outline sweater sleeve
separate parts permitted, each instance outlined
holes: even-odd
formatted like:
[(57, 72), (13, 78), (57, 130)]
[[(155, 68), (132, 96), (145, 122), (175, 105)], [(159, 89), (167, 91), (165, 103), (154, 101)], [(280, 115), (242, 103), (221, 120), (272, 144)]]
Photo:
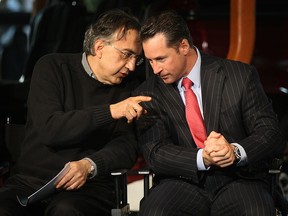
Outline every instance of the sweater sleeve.
[(110, 170), (122, 169), (124, 168), (129, 169), (133, 166), (136, 160), (137, 154), (137, 144), (135, 135), (134, 131), (134, 127), (133, 123), (128, 125), (127, 120), (121, 119), (123, 120), (118, 121), (117, 125), (113, 134), (114, 134), (111, 140), (101, 149), (93, 154), (89, 156), (97, 165), (97, 176), (102, 175), (109, 174)]
[[(57, 146), (72, 145), (81, 141), (90, 133), (113, 122), (113, 119), (110, 112), (109, 104), (104, 104), (88, 106), (83, 106), (83, 108), (76, 108), (73, 99), (70, 103), (67, 99), (71, 93), (66, 91), (68, 90), (63, 87), (67, 83), (72, 83), (72, 79), (71, 76), (66, 76), (63, 80), (63, 73), (69, 73), (69, 71), (63, 69), (64, 66), (60, 64), (56, 64), (54, 60), (46, 57), (41, 59), (36, 65), (33, 74), (28, 101), (28, 115), (31, 122), (30, 123), (37, 132), (45, 145), (52, 146)], [(72, 106), (68, 110), (67, 106)]]

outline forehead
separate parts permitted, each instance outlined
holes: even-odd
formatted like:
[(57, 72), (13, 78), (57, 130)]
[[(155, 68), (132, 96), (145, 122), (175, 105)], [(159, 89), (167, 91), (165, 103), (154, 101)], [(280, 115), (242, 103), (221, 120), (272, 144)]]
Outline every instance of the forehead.
[(157, 34), (151, 38), (147, 39), (148, 40), (143, 41), (143, 49), (146, 57), (150, 59), (157, 58), (157, 57), (165, 55), (168, 51), (169, 53), (174, 48), (171, 48), (167, 47), (166, 38), (163, 34)]
[(139, 31), (138, 31), (134, 29), (131, 29), (127, 30), (125, 35), (123, 35), (120, 39), (116, 39), (119, 38), (119, 34), (121, 34), (121, 32), (117, 32), (114, 37), (114, 43), (120, 46), (125, 49), (129, 49), (133, 50), (139, 47), (140, 45)]

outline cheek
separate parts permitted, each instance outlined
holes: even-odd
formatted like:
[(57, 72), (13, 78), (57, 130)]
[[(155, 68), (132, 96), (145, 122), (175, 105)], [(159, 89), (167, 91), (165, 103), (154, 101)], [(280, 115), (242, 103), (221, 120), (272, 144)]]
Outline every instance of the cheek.
[(110, 58), (106, 58), (106, 63), (108, 67), (110, 67), (116, 64), (118, 64), (116, 63), (120, 61), (116, 58), (118, 57), (112, 56)]
[(174, 59), (170, 61), (169, 62), (169, 63), (165, 65), (164, 64), (164, 69), (168, 71), (168, 72), (173, 74), (176, 75), (180, 73), (181, 73), (181, 71), (183, 66), (176, 58), (174, 61)]
[(188, 70), (186, 68), (186, 62), (182, 59), (184, 58), (178, 58), (177, 60), (176, 58), (174, 65), (174, 69), (177, 74), (182, 76), (186, 71), (184, 70)]
[(174, 58), (170, 58), (166, 60), (162, 65), (163, 69), (169, 72), (171, 72), (175, 71), (175, 70), (177, 67), (177, 63)]
[(112, 53), (108, 53), (105, 57), (105, 62), (107, 66), (107, 67), (111, 67), (111, 66), (120, 64), (123, 60), (119, 54), (118, 53), (110, 52)]
[(114, 71), (114, 73), (115, 73), (125, 66), (126, 63), (122, 60), (124, 59), (114, 58), (116, 57), (109, 59), (107, 59), (106, 64), (107, 70), (109, 67), (109, 71)]

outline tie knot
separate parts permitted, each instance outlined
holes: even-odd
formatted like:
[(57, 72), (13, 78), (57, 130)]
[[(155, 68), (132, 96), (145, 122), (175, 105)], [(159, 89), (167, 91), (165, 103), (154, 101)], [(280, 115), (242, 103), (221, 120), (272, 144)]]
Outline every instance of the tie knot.
[(193, 83), (189, 78), (183, 78), (182, 82), (182, 86), (184, 86), (185, 90), (190, 89), (192, 88), (190, 87), (194, 84)]

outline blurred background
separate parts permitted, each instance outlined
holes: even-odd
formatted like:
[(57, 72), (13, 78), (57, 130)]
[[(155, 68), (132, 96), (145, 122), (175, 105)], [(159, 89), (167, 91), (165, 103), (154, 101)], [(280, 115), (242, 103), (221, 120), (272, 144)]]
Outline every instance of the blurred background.
[[(272, 102), (283, 132), (287, 140), (288, 134), (288, 7), (288, 0), (0, 0), (0, 162), (5, 161), (7, 156), (3, 134), (3, 126), (8, 116), (16, 123), (24, 123), (26, 119), (26, 103), (30, 81), (36, 61), (45, 54), (59, 52), (81, 52), (84, 35), (87, 26), (96, 19), (102, 12), (114, 8), (121, 8), (135, 15), (142, 22), (145, 18), (162, 10), (173, 9), (182, 14), (188, 25), (196, 46), (201, 50), (216, 56), (243, 61), (256, 67), (265, 91)], [(143, 80), (151, 73), (151, 69), (147, 63), (140, 67), (134, 74), (138, 79)]]

